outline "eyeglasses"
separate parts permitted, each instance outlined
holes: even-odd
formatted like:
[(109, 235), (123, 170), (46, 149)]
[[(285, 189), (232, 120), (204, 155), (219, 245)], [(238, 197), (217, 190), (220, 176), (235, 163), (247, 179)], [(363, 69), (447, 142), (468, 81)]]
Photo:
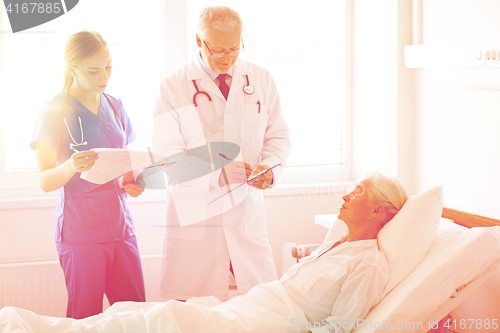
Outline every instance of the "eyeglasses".
[(244, 50), (244, 46), (243, 39), (241, 39), (241, 42), (242, 48), (234, 51), (229, 52), (225, 52), (213, 53), (212, 52), (205, 41), (203, 39), (203, 42), (209, 51), (212, 57), (216, 58), (220, 58), (224, 57), (224, 55), (228, 54), (232, 57), (239, 55), (240, 52)]

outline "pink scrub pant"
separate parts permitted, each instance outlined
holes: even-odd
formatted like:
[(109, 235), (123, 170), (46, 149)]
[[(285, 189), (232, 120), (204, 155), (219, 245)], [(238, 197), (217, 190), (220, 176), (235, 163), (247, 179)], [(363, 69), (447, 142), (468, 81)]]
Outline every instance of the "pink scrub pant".
[(81, 243), (61, 242), (56, 244), (60, 262), (64, 272), (68, 294), (67, 317), (79, 319), (98, 314), (102, 312), (103, 294), (105, 293), (111, 305), (118, 301), (128, 301), (145, 302), (144, 282), (139, 252), (135, 235), (123, 240), (99, 243)]

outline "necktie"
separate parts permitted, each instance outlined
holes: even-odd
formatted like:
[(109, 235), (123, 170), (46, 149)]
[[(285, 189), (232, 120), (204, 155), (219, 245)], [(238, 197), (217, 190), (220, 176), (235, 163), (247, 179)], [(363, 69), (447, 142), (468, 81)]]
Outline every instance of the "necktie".
[(229, 92), (229, 87), (226, 82), (226, 76), (227, 78), (228, 74), (221, 74), (218, 76), (219, 82), (219, 88), (225, 99), (227, 100)]

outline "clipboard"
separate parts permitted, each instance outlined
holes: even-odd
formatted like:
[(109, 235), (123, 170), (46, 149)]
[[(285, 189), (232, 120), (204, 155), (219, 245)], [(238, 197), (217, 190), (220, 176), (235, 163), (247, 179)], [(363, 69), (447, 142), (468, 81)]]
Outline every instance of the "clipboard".
[(130, 172), (143, 170), (151, 168), (158, 167), (169, 166), (174, 164), (177, 162), (171, 162), (169, 163), (165, 163), (154, 165), (149, 166), (138, 169), (132, 170), (107, 182), (96, 187), (88, 191), (84, 192), (84, 194), (93, 193), (117, 188), (115, 185), (115, 180), (122, 177)]
[(262, 175), (275, 168), (282, 165), (280, 163), (273, 166), (263, 170), (257, 174), (247, 179), (247, 180), (236, 187), (232, 189), (226, 193), (220, 196), (208, 203), (208, 205), (209, 205), (228, 194), (244, 185), (248, 184), (249, 182), (253, 181)]

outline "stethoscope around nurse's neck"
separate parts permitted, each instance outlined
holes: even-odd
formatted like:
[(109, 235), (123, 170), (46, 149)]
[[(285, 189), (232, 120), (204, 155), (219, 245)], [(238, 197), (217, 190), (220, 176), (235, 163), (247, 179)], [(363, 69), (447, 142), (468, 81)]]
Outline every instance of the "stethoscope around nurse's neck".
[[(217, 128), (214, 131), (208, 132), (208, 136), (214, 134), (224, 129), (224, 126), (219, 126), (218, 119), (213, 103), (211, 96), (205, 91), (199, 90), (196, 80), (191, 80), (196, 90), (195, 94), (193, 96), (193, 103), (198, 113), (202, 119), (204, 123), (208, 126), (208, 124), (205, 120), (202, 114), (198, 108), (197, 98), (200, 94), (205, 95), (208, 99), (211, 105), (216, 123)], [(247, 84), (243, 86), (243, 90), (247, 95), (251, 95), (255, 92), (255, 88), (249, 83), (248, 75), (245, 75)]]
[[(67, 129), (69, 135), (73, 143), (68, 144), (72, 150), (76, 151), (74, 147), (83, 146), (88, 144), (84, 141), (84, 137), (82, 123), (80, 115), (78, 109), (69, 104), (69, 94), (67, 90), (65, 99), (66, 101), (61, 110), (63, 120)], [(71, 108), (78, 118), (81, 136), (79, 144), (74, 138), (70, 130), (66, 120), (66, 112), (67, 108)], [(109, 98), (104, 92), (103, 94), (112, 108), (121, 125), (123, 130), (125, 131), (125, 127), (114, 106)]]

